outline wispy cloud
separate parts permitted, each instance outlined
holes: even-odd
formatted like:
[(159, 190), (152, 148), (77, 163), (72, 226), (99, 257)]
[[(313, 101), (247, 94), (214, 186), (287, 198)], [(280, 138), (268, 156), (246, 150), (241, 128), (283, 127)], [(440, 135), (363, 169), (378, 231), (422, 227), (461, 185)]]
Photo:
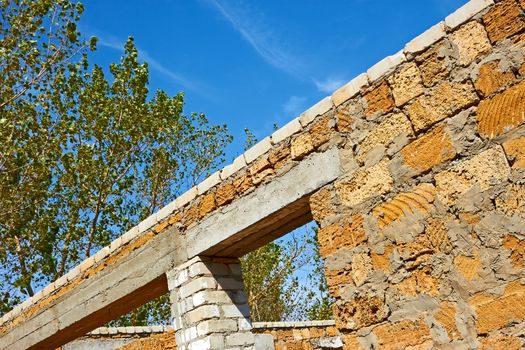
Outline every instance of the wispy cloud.
[(307, 98), (303, 96), (291, 96), (284, 104), (282, 107), (286, 117), (296, 116), (304, 110), (306, 101), (307, 101)]
[(215, 7), (218, 11), (233, 27), (252, 47), (260, 57), (273, 66), (297, 77), (302, 77), (303, 63), (298, 57), (296, 57), (283, 48), (278, 36), (269, 26), (264, 23), (262, 14), (249, 9), (239, 1), (234, 4), (219, 0), (204, 0), (208, 3)]
[[(311, 81), (316, 87), (320, 91), (324, 93), (330, 93), (345, 83), (345, 79), (331, 77), (327, 79), (318, 79), (307, 73), (307, 68), (303, 59), (296, 55), (291, 54), (288, 50), (284, 48), (280, 35), (266, 23), (264, 22), (262, 13), (249, 8), (239, 0), (203, 0), (213, 6), (249, 44), (260, 57), (268, 63), (277, 68), (302, 80)], [(297, 102), (297, 96), (291, 96), (290, 103)]]
[(314, 80), (314, 82), (318, 90), (324, 93), (330, 94), (346, 83), (346, 79), (339, 78), (335, 77), (330, 77), (324, 80)]
[[(145, 50), (137, 46), (137, 49), (139, 53), (139, 57), (146, 62), (147, 62), (149, 67), (164, 76), (172, 80), (183, 87), (205, 96), (209, 95), (208, 91), (209, 89), (206, 85), (194, 79), (190, 79), (182, 74), (178, 73), (167, 67), (153, 57)], [(124, 45), (125, 41), (111, 35), (101, 35), (97, 32), (98, 42), (100, 46), (120, 51), (124, 51)]]

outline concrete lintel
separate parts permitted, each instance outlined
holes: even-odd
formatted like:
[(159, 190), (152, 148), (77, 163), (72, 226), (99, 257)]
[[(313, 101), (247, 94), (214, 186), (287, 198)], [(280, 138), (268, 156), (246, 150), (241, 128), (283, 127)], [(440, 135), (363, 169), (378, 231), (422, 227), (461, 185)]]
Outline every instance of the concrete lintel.
[[(267, 226), (265, 219), (278, 212), (285, 209), (326, 184), (336, 179), (341, 173), (340, 159), (338, 149), (333, 148), (323, 153), (315, 153), (306, 158), (285, 174), (264, 186), (258, 188), (250, 194), (235, 201), (221, 211), (205, 219), (198, 225), (186, 232), (187, 252), (189, 258), (199, 255), (218, 254), (221, 247), (237, 243), (247, 229), (254, 230), (254, 225)], [(320, 173), (318, 169), (324, 169)]]

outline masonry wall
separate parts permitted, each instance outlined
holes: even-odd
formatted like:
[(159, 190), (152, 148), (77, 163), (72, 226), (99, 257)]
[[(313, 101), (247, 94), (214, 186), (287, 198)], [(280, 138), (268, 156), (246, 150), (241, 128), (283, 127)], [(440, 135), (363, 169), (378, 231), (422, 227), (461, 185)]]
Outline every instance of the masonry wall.
[[(343, 335), (346, 349), (413, 349), (448, 348), (519, 349), (525, 346), (525, 153), (525, 66), (524, 62), (525, 30), (524, 1), (504, 0), (489, 7), (467, 22), (454, 27), (439, 25), (405, 48), (405, 55), (392, 70), (370, 84), (362, 86), (354, 97), (337, 101), (338, 92), (333, 97), (336, 108), (322, 117), (334, 122), (344, 152), (345, 176), (316, 192), (310, 199), (313, 216), (320, 227), (318, 235), (331, 294), (336, 300), (334, 311), (337, 326)], [(291, 142), (297, 148), (303, 147), (303, 140), (298, 138)]]
[(111, 243), (0, 319), (0, 347), (10, 349), (57, 347), (167, 291), (167, 272), (194, 258), (224, 257), (234, 259), (313, 219), (319, 224), (318, 237), (325, 262), (330, 292), (336, 301), (334, 311), (336, 324), (347, 349), (462, 348), (522, 348), (522, 331), (525, 320), (525, 116), (525, 0), (472, 0), (458, 11), (407, 44), (404, 49), (377, 64), (244, 153), (235, 160)]

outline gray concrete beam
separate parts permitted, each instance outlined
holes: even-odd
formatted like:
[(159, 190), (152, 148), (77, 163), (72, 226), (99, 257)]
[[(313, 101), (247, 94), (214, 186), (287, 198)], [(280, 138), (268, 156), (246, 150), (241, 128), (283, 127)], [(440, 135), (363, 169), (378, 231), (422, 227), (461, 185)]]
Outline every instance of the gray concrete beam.
[[(307, 198), (312, 193), (323, 186), (333, 181), (342, 173), (339, 152), (338, 148), (333, 148), (325, 152), (313, 154), (303, 160), (288, 172), (255, 190), (244, 197), (240, 198), (217, 213), (203, 220), (198, 225), (186, 232), (187, 253), (189, 258), (199, 255), (218, 256), (240, 256), (254, 249), (245, 242), (253, 239), (255, 235), (262, 237), (269, 235), (266, 243), (311, 220)], [(285, 227), (285, 230), (280, 230), (275, 234), (277, 227)], [(290, 226), (288, 222), (296, 222)], [(261, 244), (266, 242), (262, 239)]]
[(185, 254), (178, 249), (178, 243), (174, 237), (180, 236), (171, 228), (159, 234), (124, 258), (107, 267), (100, 272), (83, 281), (68, 292), (58, 298), (27, 319), (23, 321), (0, 338), (0, 349), (54, 349), (106, 323), (167, 292), (167, 284), (164, 272), (185, 260)]

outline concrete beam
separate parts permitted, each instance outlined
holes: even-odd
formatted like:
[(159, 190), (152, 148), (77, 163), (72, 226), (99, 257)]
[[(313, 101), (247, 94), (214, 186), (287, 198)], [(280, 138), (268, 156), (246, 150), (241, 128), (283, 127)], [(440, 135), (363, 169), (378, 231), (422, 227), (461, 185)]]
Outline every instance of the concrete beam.
[(69, 342), (159, 296), (168, 292), (165, 272), (185, 260), (185, 254), (178, 249), (179, 243), (173, 238), (179, 236), (175, 230), (171, 229), (158, 234), (145, 244), (96, 274), (82, 281), (77, 285), (46, 305), (41, 305), (41, 309), (21, 321), (12, 329), (0, 337), (0, 349), (54, 349)]
[[(119, 260), (113, 261), (111, 255), (101, 262), (107, 266), (47, 303), (45, 299), (35, 306), (37, 311), (23, 317), (16, 326), (0, 336), (0, 349), (54, 349), (167, 292), (165, 272), (197, 255), (209, 255), (221, 257), (238, 257), (312, 220), (308, 200), (310, 194), (341, 175), (339, 152), (335, 147), (322, 153), (315, 153), (306, 158), (286, 173), (239, 199), (210, 216), (181, 236), (176, 229), (170, 228), (154, 236), (146, 243)], [(65, 284), (64, 288), (72, 287)]]
[(342, 172), (340, 162), (339, 149), (333, 148), (325, 152), (313, 154), (306, 158), (285, 174), (275, 178), (267, 184), (259, 187), (251, 193), (239, 199), (215, 214), (201, 221), (198, 225), (186, 232), (187, 253), (189, 258), (200, 255), (238, 257), (254, 249), (252, 243), (258, 240), (260, 246), (312, 220), (308, 204), (308, 195), (337, 178)]

